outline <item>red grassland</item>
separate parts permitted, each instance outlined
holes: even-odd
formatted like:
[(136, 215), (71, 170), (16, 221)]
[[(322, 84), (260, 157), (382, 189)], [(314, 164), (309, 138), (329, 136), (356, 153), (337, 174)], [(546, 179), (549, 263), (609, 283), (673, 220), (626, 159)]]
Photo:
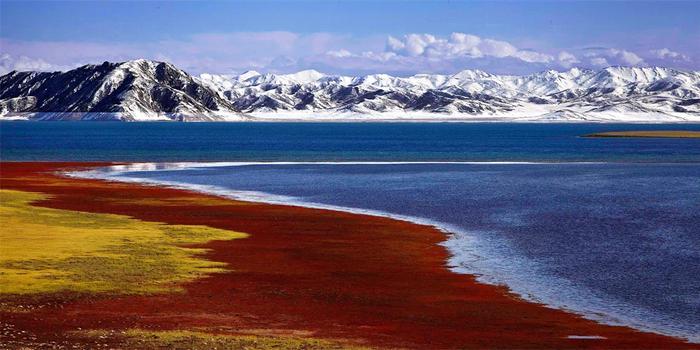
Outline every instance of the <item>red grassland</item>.
[[(299, 334), (316, 338), (349, 340), (357, 344), (394, 348), (627, 348), (699, 348), (680, 340), (621, 327), (602, 325), (575, 315), (521, 300), (502, 288), (476, 283), (472, 276), (452, 273), (445, 265), (447, 251), (438, 244), (445, 239), (444, 234), (433, 228), (384, 218), (288, 206), (235, 202), (191, 192), (146, 186), (64, 178), (54, 174), (60, 169), (100, 165), (81, 163), (1, 163), (1, 188), (46, 193), (52, 197), (34, 205), (71, 210), (128, 215), (141, 220), (178, 224), (202, 225), (248, 233), (250, 237), (226, 241), (212, 241), (200, 246), (209, 249), (204, 258), (227, 263), (230, 272), (214, 274), (184, 285), (184, 292), (139, 296), (71, 295), (32, 298), (27, 303), (42, 303), (44, 307), (28, 312), (1, 312), (1, 321), (42, 341), (70, 340), (71, 331), (93, 329), (205, 330), (216, 333), (247, 334)], [(604, 337), (600, 339), (569, 339), (571, 335)]]

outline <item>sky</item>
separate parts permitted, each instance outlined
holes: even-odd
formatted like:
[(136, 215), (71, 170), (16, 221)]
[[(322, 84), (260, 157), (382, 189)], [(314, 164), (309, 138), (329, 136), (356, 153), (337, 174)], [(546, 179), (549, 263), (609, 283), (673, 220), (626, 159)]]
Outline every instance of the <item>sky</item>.
[(575, 67), (597, 69), (612, 65), (635, 66), (661, 66), (687, 70), (700, 70), (700, 1), (491, 1), (336, 1), (54, 1), (0, 0), (0, 75), (15, 70), (68, 70), (84, 64), (144, 58), (170, 62), (191, 73), (238, 74), (250, 69), (261, 72), (284, 73), (312, 69), (331, 74), (357, 75), (379, 73), (405, 76), (420, 73), (453, 73), (466, 69), (479, 69), (496, 74), (526, 74), (551, 69), (562, 71)]

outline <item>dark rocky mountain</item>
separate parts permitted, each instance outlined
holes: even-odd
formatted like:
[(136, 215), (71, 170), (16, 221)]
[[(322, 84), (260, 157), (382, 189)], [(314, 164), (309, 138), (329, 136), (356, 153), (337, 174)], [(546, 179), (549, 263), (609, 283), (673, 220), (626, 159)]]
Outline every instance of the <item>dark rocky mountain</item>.
[(0, 78), (0, 111), (5, 117), (22, 116), (32, 119), (47, 120), (173, 120), (186, 121), (241, 120), (244, 116), (237, 112), (231, 103), (190, 75), (168, 63), (143, 60), (137, 60), (121, 63), (112, 63), (106, 62), (100, 65), (88, 65), (66, 72), (12, 72)]

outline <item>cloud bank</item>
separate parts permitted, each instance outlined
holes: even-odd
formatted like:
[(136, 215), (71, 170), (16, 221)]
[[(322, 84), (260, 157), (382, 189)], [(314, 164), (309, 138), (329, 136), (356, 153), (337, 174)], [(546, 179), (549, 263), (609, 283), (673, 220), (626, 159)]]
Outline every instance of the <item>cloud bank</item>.
[(372, 36), (356, 37), (351, 35), (332, 33), (311, 33), (303, 34), (284, 31), (261, 32), (204, 33), (177, 40), (166, 40), (142, 44), (103, 42), (40, 41), (21, 41), (0, 39), (0, 75), (15, 70), (66, 70), (83, 64), (144, 58), (169, 61), (194, 74), (203, 72), (220, 73), (236, 73), (251, 69), (268, 72), (288, 72), (310, 69), (339, 74), (365, 74), (382, 72), (403, 75), (419, 73), (451, 73), (464, 69), (480, 69), (499, 74), (525, 74), (548, 69), (563, 70), (573, 67), (598, 68), (614, 65), (635, 66), (657, 65), (690, 70), (698, 69), (698, 64), (691, 55), (668, 47), (627, 48), (598, 46), (594, 47), (539, 48), (525, 47), (515, 42), (458, 32), (443, 36), (427, 33), (411, 33), (400, 36)]
[(528, 62), (537, 62), (544, 63), (551, 62), (554, 58), (550, 55), (532, 51), (520, 50), (508, 42), (491, 39), (483, 39), (475, 35), (463, 33), (453, 33), (447, 38), (442, 38), (429, 34), (409, 34), (399, 39), (389, 36), (387, 40), (386, 51), (399, 55), (414, 57), (423, 57), (437, 59), (452, 59), (461, 57), (478, 58), (493, 57), (497, 58), (512, 57)]

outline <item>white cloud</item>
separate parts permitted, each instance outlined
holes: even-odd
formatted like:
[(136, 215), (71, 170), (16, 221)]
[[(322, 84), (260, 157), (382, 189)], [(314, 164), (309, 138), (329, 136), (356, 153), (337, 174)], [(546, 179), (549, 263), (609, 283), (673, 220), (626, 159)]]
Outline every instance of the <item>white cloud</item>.
[(647, 64), (643, 58), (633, 52), (622, 49), (614, 48), (591, 48), (584, 52), (584, 56), (588, 58), (591, 65), (599, 67), (603, 67), (612, 65), (631, 66), (643, 66)]
[(567, 68), (571, 67), (575, 64), (581, 63), (580, 62), (576, 56), (569, 52), (565, 51), (561, 51), (558, 55), (558, 58), (557, 56), (559, 62), (562, 66)]
[(650, 50), (650, 52), (653, 56), (654, 57), (658, 59), (668, 59), (677, 60), (690, 61), (690, 60), (689, 56), (680, 53), (675, 51), (673, 51), (667, 48), (660, 48), (662, 49)]
[(481, 38), (475, 35), (468, 34), (462, 33), (451, 33), (450, 40), (453, 44), (456, 51), (464, 52), (471, 55), (479, 55), (477, 46), (481, 43)]
[(350, 57), (352, 56), (352, 53), (349, 51), (345, 49), (341, 49), (339, 50), (331, 50), (326, 52), (326, 55), (333, 57), (339, 58)]
[(202, 33), (179, 39), (139, 43), (55, 41), (20, 41), (0, 38), (0, 46), (5, 55), (0, 58), (0, 74), (15, 70), (63, 70), (87, 63), (116, 62), (139, 58), (154, 59), (168, 61), (193, 74), (242, 72), (251, 69), (266, 72), (291, 72), (306, 69), (312, 69), (337, 74), (387, 73), (405, 75), (419, 73), (452, 73), (465, 69), (479, 69), (500, 74), (525, 74), (548, 69), (566, 69), (576, 66), (598, 68), (613, 65), (637, 66), (656, 65), (697, 70), (696, 65), (685, 55), (667, 48), (646, 47), (633, 52), (626, 48), (595, 47), (591, 48), (547, 48), (532, 41), (526, 48), (521, 44), (465, 33), (454, 33), (442, 36), (426, 33), (414, 33), (401, 36), (386, 36), (382, 35), (358, 37), (347, 34), (325, 33), (297, 33), (282, 31), (262, 32)]
[[(263, 69), (274, 63), (279, 66), (279, 57), (288, 57), (298, 61), (316, 55), (323, 55), (328, 52), (339, 52), (344, 49), (349, 52), (359, 52), (369, 50), (381, 51), (386, 36), (355, 38), (345, 34), (317, 33), (303, 34), (281, 31), (261, 32), (204, 33), (177, 40), (167, 40), (151, 42), (110, 43), (104, 42), (52, 41), (20, 41), (0, 38), (0, 45), (3, 53), (8, 53), (15, 57), (23, 56), (41, 59), (54, 65), (71, 67), (78, 63), (100, 63), (104, 61), (116, 62), (140, 58), (155, 59), (166, 59), (189, 72), (196, 74), (204, 72), (219, 73), (229, 73), (233, 71), (244, 71), (252, 68)], [(272, 67), (267, 71), (275, 71)]]
[(519, 52), (514, 46), (507, 42), (489, 39), (485, 39), (477, 47), (477, 49), (487, 56), (503, 57), (512, 56)]
[(512, 55), (512, 56), (520, 59), (526, 62), (533, 63), (547, 63), (551, 62), (554, 58), (550, 55), (533, 51), (519, 51)]
[(624, 63), (628, 65), (635, 66), (644, 63), (644, 60), (636, 54), (632, 52), (624, 50), (616, 49), (609, 49), (610, 55), (617, 57)]
[(611, 65), (609, 63), (605, 58), (601, 57), (593, 57), (590, 59), (590, 63), (595, 66), (602, 67), (606, 67)]
[(377, 53), (370, 51), (365, 51), (360, 54), (359, 57), (385, 62), (389, 61), (398, 57), (398, 55), (392, 52), (381, 52)]
[(1, 55), (0, 56), (0, 75), (6, 74), (12, 71), (56, 71), (68, 69), (73, 67), (59, 66), (51, 64), (41, 59), (36, 59), (25, 56), (14, 57), (11, 55), (6, 53)]
[(386, 43), (385, 51), (408, 57), (424, 57), (434, 59), (477, 58), (488, 57), (503, 58), (510, 57), (531, 63), (548, 63), (554, 58), (550, 55), (530, 50), (520, 50), (509, 42), (490, 39), (483, 39), (475, 35), (463, 33), (453, 33), (448, 37), (439, 37), (429, 34), (414, 34), (406, 34), (400, 38), (389, 36)]

